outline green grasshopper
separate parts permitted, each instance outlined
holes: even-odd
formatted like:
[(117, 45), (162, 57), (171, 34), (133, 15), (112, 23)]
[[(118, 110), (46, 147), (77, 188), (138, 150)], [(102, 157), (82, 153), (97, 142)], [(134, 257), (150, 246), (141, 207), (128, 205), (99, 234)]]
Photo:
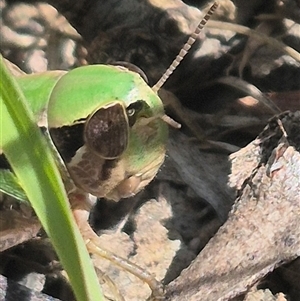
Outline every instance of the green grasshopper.
[[(148, 283), (157, 296), (161, 294), (158, 283), (143, 270), (121, 259), (101, 251), (97, 244), (97, 237), (90, 227), (87, 222), (90, 206), (89, 194), (98, 197), (103, 197), (115, 201), (135, 195), (145, 187), (155, 176), (164, 160), (168, 135), (168, 124), (178, 127), (180, 126), (165, 114), (163, 104), (157, 93), (161, 87), (183, 58), (201, 30), (217, 6), (215, 2), (172, 64), (154, 87), (150, 88), (138, 74), (120, 66), (95, 65), (80, 67), (68, 72), (64, 71), (51, 71), (39, 74), (23, 75), (15, 77), (26, 98), (39, 126), (45, 128), (58, 152), (58, 160), (63, 159), (60, 163), (73, 214), (87, 242), (87, 247), (89, 251), (108, 258)], [(0, 182), (0, 190), (7, 192), (7, 188), (3, 188)]]
[[(29, 103), (39, 125), (47, 128), (54, 143), (59, 152), (76, 187), (97, 197), (105, 197), (114, 201), (134, 195), (150, 182), (155, 175), (164, 158), (164, 147), (167, 136), (167, 125), (162, 119), (164, 115), (164, 109), (161, 101), (144, 82), (139, 75), (121, 67), (100, 65), (92, 65), (75, 69), (69, 72), (61, 71), (51, 71), (43, 73), (17, 77), (17, 81)], [(118, 85), (110, 85), (112, 81), (117, 81)], [(44, 87), (42, 91), (37, 87)]]

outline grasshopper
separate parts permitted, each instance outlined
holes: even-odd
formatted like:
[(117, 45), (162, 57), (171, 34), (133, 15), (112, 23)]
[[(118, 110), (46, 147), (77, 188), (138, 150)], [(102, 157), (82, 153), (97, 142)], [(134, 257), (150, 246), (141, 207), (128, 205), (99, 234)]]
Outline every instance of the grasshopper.
[[(122, 66), (93, 65), (80, 67), (68, 72), (64, 71), (50, 71), (43, 73), (17, 76), (16, 80), (24, 94), (35, 117), (35, 122), (44, 129), (54, 149), (66, 187), (72, 211), (76, 221), (85, 239), (88, 250), (92, 253), (105, 257), (145, 281), (151, 288), (155, 297), (162, 296), (161, 285), (142, 269), (120, 258), (101, 250), (97, 243), (97, 236), (90, 227), (87, 221), (91, 205), (89, 195), (117, 201), (135, 195), (145, 187), (155, 176), (164, 160), (168, 135), (168, 124), (177, 127), (181, 127), (165, 114), (163, 104), (157, 93), (187, 53), (199, 33), (217, 7), (217, 3), (214, 3), (173, 62), (161, 78), (152, 88), (147, 85), (140, 75)], [(0, 190), (7, 193), (7, 187), (3, 187), (0, 182)]]

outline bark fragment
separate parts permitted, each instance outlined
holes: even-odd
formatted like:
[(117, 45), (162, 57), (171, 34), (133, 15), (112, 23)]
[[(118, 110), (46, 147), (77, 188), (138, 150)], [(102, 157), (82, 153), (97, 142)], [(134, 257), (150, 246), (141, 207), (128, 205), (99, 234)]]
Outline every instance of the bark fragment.
[[(288, 262), (300, 256), (300, 229), (299, 225), (300, 217), (300, 160), (298, 135), (295, 130), (297, 128), (299, 134), (300, 116), (298, 111), (297, 113), (286, 113), (270, 121), (269, 125), (259, 137), (260, 144), (254, 144), (232, 156), (232, 174), (231, 181), (235, 181), (235, 185), (242, 188), (228, 219), (188, 269), (184, 270), (180, 276), (168, 286), (167, 298), (172, 301), (181, 300), (208, 300), (228, 300), (244, 292), (263, 277), (281, 264)], [(245, 171), (241, 162), (249, 159), (256, 163)], [(282, 138), (282, 133), (277, 121), (279, 117), (287, 134), (287, 138)], [(237, 160), (240, 155), (243, 160)]]

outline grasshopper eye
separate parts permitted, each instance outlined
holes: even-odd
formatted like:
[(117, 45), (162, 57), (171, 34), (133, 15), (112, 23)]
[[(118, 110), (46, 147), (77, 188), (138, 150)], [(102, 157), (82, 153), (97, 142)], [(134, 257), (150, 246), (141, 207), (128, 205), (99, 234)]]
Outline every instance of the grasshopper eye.
[(115, 159), (121, 156), (126, 149), (128, 144), (129, 132), (129, 121), (128, 112), (120, 102), (113, 102), (99, 109), (93, 113), (85, 123), (84, 138), (86, 145), (95, 153), (101, 157), (107, 159)]
[(135, 123), (138, 117), (140, 112), (143, 108), (146, 103), (142, 100), (139, 100), (135, 102), (130, 104), (126, 109), (127, 114), (129, 123), (129, 126), (132, 127)]
[(130, 117), (134, 116), (135, 112), (136, 112), (136, 110), (132, 108), (132, 109), (127, 110), (127, 114), (129, 118)]

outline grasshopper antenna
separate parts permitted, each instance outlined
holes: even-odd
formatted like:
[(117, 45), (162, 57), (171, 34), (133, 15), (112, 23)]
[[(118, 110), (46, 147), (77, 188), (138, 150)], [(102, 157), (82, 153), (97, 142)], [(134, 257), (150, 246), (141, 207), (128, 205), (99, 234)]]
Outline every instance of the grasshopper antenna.
[(188, 40), (184, 45), (172, 63), (162, 76), (158, 81), (152, 88), (153, 92), (158, 92), (158, 91), (164, 84), (180, 63), (188, 52), (189, 50), (196, 40), (196, 39), (199, 34), (218, 6), (218, 2), (214, 2), (204, 17), (198, 25), (194, 32), (191, 35)]
[[(196, 40), (197, 37), (218, 6), (218, 2), (214, 2), (204, 17), (200, 22), (195, 30), (191, 35), (178, 54), (169, 67), (154, 86), (152, 88), (153, 91), (157, 93), (161, 88), (170, 76), (181, 62), (188, 52)], [(181, 124), (177, 122), (167, 115), (165, 114), (159, 118), (161, 118), (161, 119), (172, 127), (177, 129), (181, 128)]]

